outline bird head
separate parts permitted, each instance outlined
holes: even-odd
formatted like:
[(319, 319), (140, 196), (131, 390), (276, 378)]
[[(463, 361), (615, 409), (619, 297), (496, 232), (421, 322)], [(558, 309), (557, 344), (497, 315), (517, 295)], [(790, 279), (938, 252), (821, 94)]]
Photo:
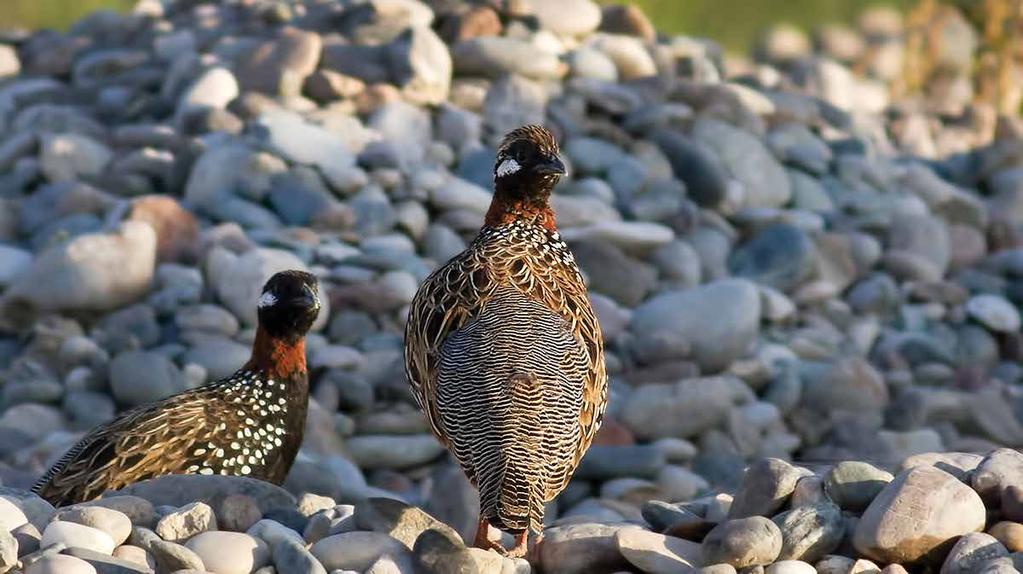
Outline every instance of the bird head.
[(527, 125), (516, 129), (507, 134), (499, 147), (494, 168), (495, 186), (498, 192), (510, 195), (509, 199), (529, 200), (546, 199), (562, 175), (566, 173), (565, 166), (560, 158), (557, 142), (549, 130), (540, 125)]
[(289, 341), (296, 341), (304, 336), (317, 318), (320, 308), (317, 279), (310, 273), (294, 270), (278, 272), (265, 283), (257, 305), (259, 325), (269, 335), (277, 339)]

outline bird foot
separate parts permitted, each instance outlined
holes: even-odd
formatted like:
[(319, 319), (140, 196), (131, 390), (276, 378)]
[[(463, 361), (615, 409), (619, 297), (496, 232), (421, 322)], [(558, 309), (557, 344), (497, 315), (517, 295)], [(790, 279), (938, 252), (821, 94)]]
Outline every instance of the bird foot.
[(529, 554), (528, 539), (528, 530), (527, 530), (515, 535), (515, 545), (506, 552), (505, 556), (511, 558), (525, 558)]
[(480, 518), (474, 539), (473, 546), (482, 549), (495, 551), (503, 556), (507, 556), (507, 550), (497, 541), (490, 538), (489, 533), (489, 521)]

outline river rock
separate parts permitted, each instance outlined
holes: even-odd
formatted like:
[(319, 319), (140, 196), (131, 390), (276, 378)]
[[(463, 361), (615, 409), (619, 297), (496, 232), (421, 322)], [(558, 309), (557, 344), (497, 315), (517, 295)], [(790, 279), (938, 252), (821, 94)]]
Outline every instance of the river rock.
[(958, 536), (981, 530), (985, 522), (985, 512), (983, 504), (978, 494), (951, 475), (934, 467), (917, 467), (901, 473), (880, 492), (864, 513), (857, 525), (852, 541), (857, 550), (867, 556), (885, 562), (909, 563), (925, 558), (931, 558), (945, 553)]

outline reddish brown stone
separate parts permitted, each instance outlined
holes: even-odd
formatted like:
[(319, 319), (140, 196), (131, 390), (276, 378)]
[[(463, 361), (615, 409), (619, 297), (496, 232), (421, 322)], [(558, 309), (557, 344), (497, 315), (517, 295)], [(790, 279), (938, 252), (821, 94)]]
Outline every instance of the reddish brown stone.
[(199, 242), (198, 223), (192, 213), (185, 209), (174, 199), (168, 196), (152, 195), (134, 200), (128, 219), (148, 223), (157, 234), (157, 258), (159, 262), (176, 261), (191, 258), (196, 254)]
[(606, 416), (601, 426), (592, 443), (596, 445), (615, 446), (628, 446), (635, 443), (635, 437), (629, 429), (615, 420)]

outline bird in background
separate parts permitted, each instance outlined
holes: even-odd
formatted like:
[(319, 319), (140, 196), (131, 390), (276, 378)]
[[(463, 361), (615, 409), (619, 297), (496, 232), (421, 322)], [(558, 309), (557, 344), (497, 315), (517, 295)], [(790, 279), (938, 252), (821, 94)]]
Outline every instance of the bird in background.
[(308, 404), (309, 389), (305, 355), (305, 336), (319, 313), (320, 303), (316, 277), (303, 271), (283, 271), (267, 280), (258, 302), (258, 326), (250, 360), (233, 375), (151, 404), (137, 407), (92, 430), (68, 451), (34, 486), (33, 491), (56, 506), (72, 504), (96, 498), (108, 489), (117, 489), (134, 482), (166, 474), (235, 475), (252, 477), (279, 484), (283, 481), (294, 460), (302, 440)]
[[(563, 491), (601, 424), (608, 394), (601, 332), (573, 255), (559, 234), (549, 200), (553, 189), (565, 171), (554, 136), (542, 126), (528, 125), (510, 132), (499, 147), (494, 170), (495, 191), (481, 231), (469, 247), (427, 278), (413, 299), (406, 328), (405, 362), (413, 396), (425, 414), (435, 435), (450, 451), (480, 495), (480, 513), (474, 545), (518, 557), (527, 554), (529, 532), (542, 533), (545, 505)], [(508, 551), (488, 536), (490, 524), (515, 536), (515, 546)]]

